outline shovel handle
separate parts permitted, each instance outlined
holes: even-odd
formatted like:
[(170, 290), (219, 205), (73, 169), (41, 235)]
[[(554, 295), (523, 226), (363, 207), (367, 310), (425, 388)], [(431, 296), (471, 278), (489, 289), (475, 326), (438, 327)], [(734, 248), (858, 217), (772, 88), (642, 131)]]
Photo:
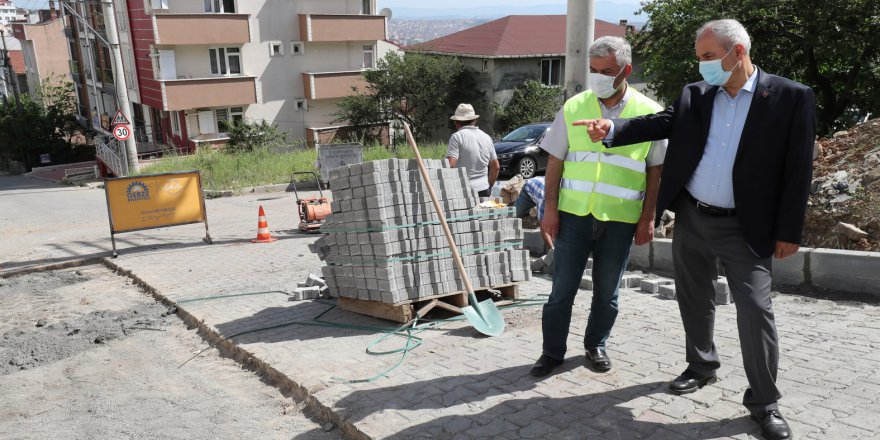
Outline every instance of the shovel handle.
[(465, 269), (459, 252), (449, 227), (443, 210), (434, 191), (430, 178), (424, 164), (417, 145), (414, 139), (408, 124), (404, 123), (403, 125), (406, 137), (413, 151), (419, 167), (419, 169), (434, 206), (448, 242), (455, 264), (464, 283), (468, 296), (475, 295), (474, 290), (468, 275)]

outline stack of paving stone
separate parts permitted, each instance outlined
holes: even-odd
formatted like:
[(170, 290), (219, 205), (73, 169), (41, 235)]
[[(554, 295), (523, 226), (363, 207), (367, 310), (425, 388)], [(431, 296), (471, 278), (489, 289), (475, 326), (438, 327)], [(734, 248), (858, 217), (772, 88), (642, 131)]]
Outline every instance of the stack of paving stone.
[[(415, 160), (389, 159), (352, 165), (334, 169), (328, 177), (333, 196), (332, 213), (320, 228), (323, 234), (310, 248), (328, 265), (321, 269), (331, 297), (348, 297), (394, 304), (463, 291), (464, 285), (457, 271), (443, 230)], [(444, 160), (426, 160), (425, 164), (472, 283), (475, 289), (500, 286), (528, 280), (530, 276), (528, 252), (522, 249), (523, 232), (520, 219), (512, 218), (513, 208), (478, 208), (479, 198), (469, 185), (466, 169), (448, 168)]]

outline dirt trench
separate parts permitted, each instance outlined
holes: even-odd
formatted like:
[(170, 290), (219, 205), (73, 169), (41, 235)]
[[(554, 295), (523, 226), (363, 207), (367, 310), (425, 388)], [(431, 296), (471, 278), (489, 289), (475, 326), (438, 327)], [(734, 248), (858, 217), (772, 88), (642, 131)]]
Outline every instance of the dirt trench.
[(231, 360), (219, 356), (216, 350), (210, 350), (178, 369), (183, 362), (206, 347), (206, 343), (172, 313), (126, 279), (99, 265), (82, 268), (38, 273), (0, 280), (0, 391), (4, 404), (0, 406), (0, 438), (76, 439), (81, 438), (180, 439), (226, 439), (250, 437), (272, 439), (340, 439), (337, 429), (323, 427), (303, 414), (301, 406)]

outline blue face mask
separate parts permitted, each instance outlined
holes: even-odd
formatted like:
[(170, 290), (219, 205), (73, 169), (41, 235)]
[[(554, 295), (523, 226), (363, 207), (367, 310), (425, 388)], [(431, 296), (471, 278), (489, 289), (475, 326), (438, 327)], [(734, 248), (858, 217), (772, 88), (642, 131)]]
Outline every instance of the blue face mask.
[(715, 86), (723, 86), (727, 82), (736, 66), (729, 71), (725, 71), (722, 66), (722, 60), (733, 51), (733, 47), (721, 59), (699, 62), (699, 71), (705, 81), (709, 84)]

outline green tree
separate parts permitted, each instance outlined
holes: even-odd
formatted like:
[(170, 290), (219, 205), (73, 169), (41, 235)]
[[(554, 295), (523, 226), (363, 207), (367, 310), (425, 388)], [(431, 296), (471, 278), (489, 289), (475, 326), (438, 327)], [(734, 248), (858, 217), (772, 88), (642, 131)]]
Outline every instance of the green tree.
[(94, 157), (94, 148), (84, 144), (86, 132), (76, 119), (76, 102), (72, 83), (62, 80), (58, 77), (48, 77), (43, 81), (44, 85), (38, 92), (36, 100), (27, 94), (22, 94), (18, 104), (11, 98), (0, 104), (0, 162), (6, 164), (10, 160), (16, 160), (32, 166), (39, 163), (39, 154), (49, 154), (53, 163), (62, 163)]
[(495, 104), (496, 122), (496, 128), (498, 132), (504, 133), (526, 124), (547, 121), (552, 121), (562, 104), (563, 90), (559, 87), (548, 87), (535, 80), (527, 80), (516, 88), (510, 101), (505, 108)]
[(338, 101), (337, 106), (338, 110), (334, 115), (337, 119), (333, 123), (344, 122), (352, 127), (350, 141), (360, 142), (365, 145), (375, 143), (378, 139), (380, 134), (375, 127), (386, 122), (386, 116), (379, 101), (371, 94), (362, 94), (357, 87), (353, 87), (354, 95), (349, 96)]
[(666, 102), (673, 102), (685, 84), (699, 80), (698, 66), (693, 49), (696, 30), (706, 21), (721, 18), (733, 18), (742, 22), (752, 37), (751, 57), (754, 63), (766, 71), (801, 82), (813, 88), (816, 95), (819, 134), (847, 127), (870, 114), (880, 114), (880, 91), (876, 86), (880, 81), (880, 3), (876, 0), (829, 0), (819, 3), (809, 0), (743, 0), (732, 2), (725, 0), (646, 0), (641, 9), (647, 16), (647, 28), (633, 37), (634, 53), (644, 57), (642, 67), (646, 81), (659, 97)]
[(263, 120), (259, 122), (233, 121), (225, 122), (226, 129), (229, 139), (223, 148), (223, 151), (229, 153), (250, 152), (263, 147), (273, 147), (283, 145), (286, 141), (286, 134), (278, 130), (276, 126)]
[[(445, 121), (449, 128), (454, 128), (454, 122), (448, 118), (454, 113), (460, 103), (469, 103), (474, 107), (475, 113), (482, 116), (487, 114), (491, 109), (487, 97), (481, 90), (484, 88), (479, 85), (481, 80), (489, 82), (488, 75), (483, 75), (469, 67), (464, 67), (455, 79), (445, 110), (441, 117)], [(490, 127), (482, 127), (486, 129)]]
[(377, 62), (377, 69), (364, 71), (367, 86), (366, 90), (357, 90), (357, 94), (341, 99), (338, 104), (339, 110), (335, 115), (337, 122), (344, 121), (354, 125), (362, 125), (372, 123), (383, 123), (390, 120), (399, 119), (409, 124), (415, 137), (419, 139), (429, 134), (437, 127), (448, 109), (450, 94), (464, 66), (456, 57), (440, 57), (414, 53), (404, 54), (390, 52)]

